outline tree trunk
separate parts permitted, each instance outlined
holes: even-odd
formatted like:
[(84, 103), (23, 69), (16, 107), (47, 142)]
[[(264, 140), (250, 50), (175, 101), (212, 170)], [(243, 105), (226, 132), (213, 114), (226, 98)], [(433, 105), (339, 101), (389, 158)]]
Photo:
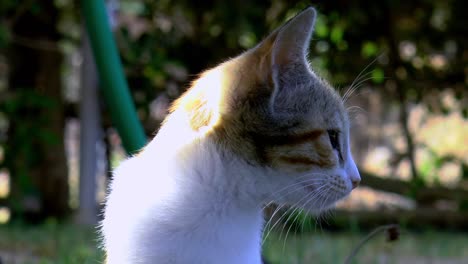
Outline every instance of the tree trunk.
[(67, 167), (64, 146), (64, 112), (61, 83), (61, 66), (63, 57), (56, 44), (61, 37), (56, 27), (58, 20), (58, 11), (52, 1), (45, 1), (34, 12), (26, 11), (11, 25), (13, 40), (9, 48), (9, 64), (11, 68), (9, 79), (9, 92), (11, 96), (7, 113), (10, 124), (8, 134), (8, 139), (5, 149), (5, 162), (11, 176), (11, 187), (10, 206), (13, 212), (13, 216), (33, 216), (40, 220), (46, 217), (64, 217), (69, 211), (68, 201), (69, 197)]

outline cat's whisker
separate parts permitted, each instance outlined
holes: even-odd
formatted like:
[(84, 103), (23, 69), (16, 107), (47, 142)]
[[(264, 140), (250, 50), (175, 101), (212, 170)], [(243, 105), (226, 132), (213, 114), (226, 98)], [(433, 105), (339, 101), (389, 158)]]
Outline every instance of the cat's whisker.
[[(331, 207), (324, 211), (324, 216), (326, 222), (327, 220), (328, 219), (333, 219), (335, 215), (334, 207)], [(336, 200), (336, 197), (333, 199)], [(327, 223), (328, 225), (328, 222)]]
[[(352, 88), (353, 88), (353, 92), (351, 93), (354, 93), (354, 91), (362, 86), (366, 81), (374, 79), (374, 77), (373, 76), (369, 77), (366, 76), (373, 74), (371, 73), (373, 72), (369, 72), (368, 74), (362, 76), (360, 80), (355, 84), (354, 85)], [(352, 95), (350, 94), (349, 93), (347, 98), (348, 98)]]
[(359, 106), (352, 106), (348, 108), (347, 107), (348, 116), (350, 124), (353, 124), (357, 117), (361, 114), (365, 116), (368, 116), (368, 112), (366, 110)]
[[(351, 88), (349, 90), (351, 91), (342, 99), (344, 104), (345, 103), (351, 98), (351, 97), (354, 92), (363, 85), (366, 81), (371, 80), (374, 78), (372, 77), (368, 77), (361, 80), (357, 83)], [(363, 78), (365, 76), (364, 74)]]
[(273, 220), (275, 216), (281, 209), (282, 208), (286, 206), (285, 204), (280, 204), (282, 205), (277, 206), (274, 211), (265, 225), (265, 228), (269, 226), (271, 224), (272, 218)]
[(324, 211), (324, 218), (326, 219), (330, 219), (334, 218), (334, 210), (330, 208), (330, 209)]
[[(288, 214), (286, 213), (291, 209), (288, 209), (283, 215), (279, 217), (279, 218), (269, 229), (266, 236), (264, 238), (264, 242), (273, 228), (277, 225), (279, 221), (281, 221), (284, 216)], [(270, 217), (270, 218), (266, 224), (265, 226), (268, 227), (271, 223), (272, 219), (274, 219), (274, 217), (280, 210), (285, 205), (282, 205), (276, 208), (276, 209)], [(311, 195), (315, 194), (313, 193), (312, 193), (308, 195), (302, 198), (302, 199), (292, 206), (289, 208), (294, 208), (304, 199), (305, 199)], [(304, 188), (305, 187), (301, 185), (301, 186), (292, 190), (286, 194), (285, 195), (289, 194), (290, 192), (294, 192), (300, 189)], [(309, 179), (305, 181), (303, 181), (292, 185), (290, 186), (294, 186), (301, 183), (310, 182), (315, 179)], [(322, 188), (320, 187), (315, 191), (318, 191)], [(268, 203), (271, 204), (272, 202)]]
[(372, 72), (370, 71), (359, 77), (354, 80), (353, 81), (353, 82), (348, 88), (345, 93), (342, 97), (342, 101), (345, 103), (351, 95), (352, 95), (359, 85), (360, 82), (361, 84), (361, 80), (372, 74)]
[[(299, 210), (303, 210), (298, 206), (297, 206), (301, 201), (306, 199), (311, 200), (309, 199), (314, 199), (316, 192), (312, 192), (304, 197), (297, 203), (293, 206), (290, 207), (295, 209), (293, 211), (293, 212), (289, 214), (286, 214), (283, 216), (288, 215), (287, 219), (284, 221), (287, 223), (289, 222), (292, 216), (296, 216), (295, 217), (292, 222), (293, 223), (297, 219), (298, 215), (296, 212)], [(288, 230), (289, 233), (289, 229), (293, 226), (291, 224)], [(318, 190), (322, 189), (318, 187), (317, 192), (319, 192)]]
[[(288, 211), (285, 212), (282, 216), (282, 218), (286, 216), (288, 216), (286, 220), (282, 220), (283, 226), (280, 232), (280, 236), (279, 239), (281, 240), (282, 235), (284, 231), (284, 227), (285, 228), (287, 224), (289, 227), (286, 233), (286, 235), (284, 239), (283, 247), (283, 251), (284, 251), (285, 245), (286, 240), (289, 232), (292, 227), (292, 226), (297, 218), (298, 214), (297, 211), (301, 209), (297, 206), (291, 206)], [(296, 216), (295, 217), (292, 222), (290, 220), (292, 216)], [(308, 195), (309, 196), (313, 194)], [(292, 209), (292, 213), (291, 211)]]
[[(314, 181), (310, 180), (306, 180), (301, 182), (295, 183), (297, 184), (292, 185), (287, 189), (286, 189), (281, 192), (276, 192), (275, 195), (279, 195), (278, 198), (284, 197), (285, 196), (291, 193), (304, 188), (306, 184), (315, 184), (320, 185), (325, 181), (321, 179), (321, 180)], [(296, 187), (296, 188), (291, 190), (292, 187)], [(289, 192), (286, 192), (287, 191)], [(284, 193), (285, 192), (287, 193)]]
[[(270, 234), (274, 229), (281, 221), (284, 215), (291, 210), (292, 207), (290, 207), (284, 212), (283, 212), (279, 218), (275, 220), (275, 221), (271, 226), (271, 222), (274, 218), (273, 216), (270, 218), (269, 223), (270, 224), (267, 232), (265, 236), (264, 237), (264, 241), (262, 242), (265, 242)], [(277, 210), (279, 211), (283, 208), (287, 206), (283, 204)]]
[[(305, 183), (323, 183), (324, 180), (322, 179), (318, 179), (310, 178), (299, 182), (296, 182), (285, 187), (281, 189), (275, 193), (275, 196), (283, 192), (288, 191), (287, 193), (280, 195), (275, 198), (280, 199), (289, 194), (303, 188)], [(264, 205), (262, 209), (264, 209), (274, 203), (276, 202), (274, 201), (270, 201)], [(299, 186), (298, 185), (300, 186), (296, 188), (292, 190), (290, 189), (293, 187)], [(305, 176), (309, 176), (311, 175), (307, 175)]]
[[(299, 182), (296, 182), (281, 189), (277, 191), (276, 190), (276, 195), (277, 194), (284, 191), (293, 186), (308, 182), (315, 182), (313, 181), (322, 182), (323, 180), (324, 179), (310, 178), (310, 177), (315, 175), (318, 176), (327, 176), (326, 174), (316, 173), (312, 174), (304, 175), (304, 179), (305, 177), (309, 177)], [(302, 176), (298, 179), (303, 178), (303, 176)]]
[(356, 106), (351, 106), (346, 109), (348, 113), (361, 112), (363, 112), (367, 114), (369, 113), (364, 109), (362, 107), (358, 106), (354, 105)]
[(273, 221), (274, 217), (282, 208), (286, 206), (285, 204), (281, 204), (276, 208), (274, 212), (270, 217), (270, 218), (264, 226), (264, 230), (265, 228), (267, 230), (266, 235), (264, 235), (262, 242), (262, 246), (267, 239), (269, 235), (275, 226), (276, 226), (277, 222), (277, 220), (272, 226), (271, 223)]
[(310, 226), (310, 217), (304, 217), (302, 218), (301, 229), (301, 233), (303, 233), (306, 225), (306, 219), (308, 222), (308, 226)]
[[(280, 233), (279, 240), (282, 240), (282, 238), (284, 231), (285, 227), (289, 225), (290, 226), (292, 226), (292, 224), (290, 221), (291, 216), (292, 216), (296, 213), (297, 209), (297, 207), (295, 207), (291, 206), (282, 216), (289, 216), (285, 219), (281, 220), (282, 227), (281, 228)], [(283, 252), (284, 250), (284, 244), (283, 246)]]
[[(362, 80), (357, 84), (354, 86), (357, 88), (359, 88), (363, 86), (365, 82), (369, 80), (373, 80), (375, 78), (373, 77), (369, 77), (367, 78)], [(393, 78), (388, 76), (384, 76), (383, 75), (382, 80), (388, 80)], [(348, 98), (349, 100), (349, 97)]]
[[(284, 213), (271, 225), (271, 221), (273, 220), (273, 217), (269, 219), (270, 224), (266, 234), (263, 239), (262, 246), (267, 239), (270, 234), (274, 229), (281, 221), (281, 220), (284, 215), (286, 213), (291, 209), (289, 208), (288, 208), (285, 213)], [(279, 210), (284, 207), (286, 207), (286, 205), (282, 205), (277, 209)]]
[[(349, 99), (354, 95), (360, 95), (364, 93), (359, 93), (355, 94), (355, 91), (360, 88), (364, 85), (366, 81), (374, 79), (374, 77), (368, 77), (366, 78), (361, 80), (352, 87), (351, 89), (351, 87), (347, 90), (352, 90), (346, 95), (347, 96), (342, 98), (343, 103), (346, 104)], [(385, 76), (384, 75), (383, 80), (391, 79), (391, 77)], [(361, 77), (363, 77), (367, 75), (367, 74), (363, 76)], [(373, 72), (368, 72), (371, 73)]]
[[(372, 91), (369, 89), (365, 90), (361, 90), (355, 93), (354, 95), (358, 96), (356, 95), (360, 95), (359, 96), (365, 95), (370, 93)], [(364, 85), (363, 83), (362, 85)]]
[[(314, 195), (315, 192), (313, 192), (309, 194), (302, 198), (297, 202), (293, 205), (288, 208), (275, 222), (269, 229), (267, 233), (264, 238), (264, 242), (265, 241), (271, 232), (277, 225), (277, 224), (281, 222), (282, 220), (287, 214), (290, 210), (293, 210), (290, 208), (296, 208), (298, 204), (299, 204), (305, 199), (306, 199), (312, 195)], [(320, 189), (321, 190), (323, 186), (320, 186), (320, 187), (316, 189), (316, 192), (320, 193)], [(271, 219), (273, 219), (275, 214), (276, 214), (277, 210), (276, 209), (274, 214), (273, 214), (268, 222), (270, 222)], [(280, 208), (283, 207), (282, 205)]]
[(350, 95), (351, 92), (352, 94), (352, 89), (357, 86), (356, 84), (362, 80), (362, 79), (367, 77), (367, 76), (371, 75), (372, 71), (369, 71), (364, 74), (355, 78), (352, 83), (348, 88), (346, 92), (342, 97), (343, 99), (341, 100), (345, 101)]
[[(293, 216), (295, 213), (295, 216), (291, 223), (290, 222), (289, 227), (287, 231), (284, 239), (283, 249), (284, 251), (285, 246), (288, 236), (289, 233), (293, 225), (297, 220), (298, 216), (299, 218), (300, 213), (298, 212), (293, 212)], [(298, 207), (298, 211), (302, 211), (302, 209)], [(305, 219), (305, 217), (301, 217), (304, 219)], [(288, 221), (287, 219), (286, 222)]]
[[(330, 190), (329, 185), (330, 184), (326, 184), (322, 190), (322, 191), (319, 195), (319, 197), (324, 198), (326, 199), (322, 199), (320, 204), (318, 208), (320, 213), (323, 209), (325, 205), (328, 200), (328, 199), (331, 194), (329, 191)], [(325, 195), (326, 194), (328, 195)]]
[[(315, 230), (317, 230), (317, 224), (319, 225), (321, 232), (322, 230), (322, 228), (320, 220), (319, 222), (320, 218), (320, 213), (322, 210), (322, 205), (320, 205), (318, 208), (318, 212), (319, 214), (315, 221)], [(325, 197), (324, 194), (328, 192), (328, 187), (327, 189), (323, 189), (325, 190), (321, 193), (320, 192), (319, 198), (321, 198)], [(321, 204), (324, 203), (323, 199)]]
[[(296, 182), (292, 184), (286, 186), (278, 191), (277, 190), (274, 194), (278, 200), (278, 198), (280, 199), (289, 194), (300, 189), (304, 188), (304, 184), (307, 183), (319, 183), (319, 185), (324, 182), (324, 179), (318, 179), (311, 178), (298, 182)], [(271, 201), (267, 203), (263, 208), (264, 209), (268, 206), (275, 202), (273, 201)], [(300, 186), (296, 188), (292, 190), (290, 189), (293, 187), (299, 186), (298, 185)], [(287, 190), (287, 193), (281, 194), (282, 192), (286, 192)], [(325, 176), (327, 176), (323, 174), (319, 174)], [(309, 176), (310, 178), (310, 175), (306, 175)], [(318, 174), (319, 173), (315, 174), (318, 175)]]
[(328, 221), (328, 219), (330, 219), (329, 215), (330, 209), (323, 209), (321, 214), (320, 217), (321, 221), (325, 222), (326, 225), (330, 225)]
[(353, 86), (354, 88), (355, 83), (360, 82), (360, 80), (359, 79), (367, 75), (372, 73), (372, 71), (370, 71), (366, 73), (363, 75), (364, 72), (380, 58), (383, 54), (382, 52), (380, 55), (379, 55), (375, 58), (362, 70), (361, 71), (353, 81), (350, 86), (350, 87), (343, 97), (342, 101), (343, 101), (344, 104), (346, 102), (350, 95), (348, 92)]
[[(304, 206), (297, 206), (298, 204), (304, 200), (308, 200), (304, 203), (304, 205), (308, 204), (311, 200), (313, 200), (322, 193), (326, 192), (326, 190), (321, 190), (323, 189), (321, 188), (325, 186), (322, 186), (321, 187), (316, 190), (316, 192), (311, 193), (307, 195), (297, 203), (293, 206), (290, 208), (295, 208), (292, 213), (288, 214), (288, 212), (287, 212), (282, 216), (288, 215), (288, 218), (283, 222), (287, 223), (289, 222), (291, 217), (295, 215), (295, 217), (292, 222), (289, 226), (289, 228), (286, 234), (286, 239), (288, 234), (293, 222), (295, 222), (298, 216), (296, 213), (296, 211), (301, 209), (299, 208)], [(285, 230), (282, 230), (280, 234), (282, 234), (282, 232)], [(280, 236), (281, 239), (281, 235)]]
[[(364, 72), (373, 64), (382, 56), (383, 56), (384, 53), (382, 53), (380, 54), (373, 59), (366, 67), (362, 70), (361, 71), (355, 79), (356, 80), (361, 76), (363, 72)], [(354, 81), (353, 82), (354, 84)]]

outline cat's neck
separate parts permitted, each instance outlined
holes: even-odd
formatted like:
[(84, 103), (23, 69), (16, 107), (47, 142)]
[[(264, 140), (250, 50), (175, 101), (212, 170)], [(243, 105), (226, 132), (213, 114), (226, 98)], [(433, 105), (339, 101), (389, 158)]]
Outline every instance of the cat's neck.
[[(158, 177), (169, 177), (168, 186), (163, 188), (174, 191), (168, 191), (166, 197), (162, 197), (161, 202), (155, 210), (165, 210), (155, 214), (164, 216), (152, 223), (158, 237), (166, 238), (160, 243), (152, 244), (170, 252), (180, 252), (177, 263), (198, 263), (192, 256), (200, 256), (200, 261), (210, 259), (210, 263), (249, 263), (256, 264), (260, 263), (261, 237), (263, 218), (260, 199), (258, 189), (251, 174), (255, 171), (250, 171), (248, 167), (233, 159), (229, 159), (217, 152), (216, 147), (205, 139), (195, 140), (188, 144), (175, 141), (171, 143), (164, 131), (160, 131), (160, 137), (155, 138), (142, 155), (142, 159), (149, 158), (154, 159), (156, 152), (161, 158), (156, 167), (161, 171), (166, 171), (167, 175), (158, 175)], [(159, 152), (167, 144), (172, 144), (173, 152)], [(169, 249), (174, 246), (184, 250), (174, 250)], [(164, 243), (169, 237), (174, 242)], [(188, 257), (193, 259), (184, 259), (184, 253)]]

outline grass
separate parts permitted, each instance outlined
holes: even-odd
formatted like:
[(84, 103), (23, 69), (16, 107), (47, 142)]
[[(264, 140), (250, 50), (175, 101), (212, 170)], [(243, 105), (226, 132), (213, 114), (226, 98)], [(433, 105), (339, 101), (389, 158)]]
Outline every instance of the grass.
[[(9, 225), (0, 226), (0, 255), (4, 264), (17, 263), (38, 263), (42, 264), (57, 263), (63, 264), (84, 263), (102, 263), (103, 253), (97, 249), (97, 242), (94, 229), (81, 227), (73, 225), (60, 225), (52, 221), (40, 226)], [(403, 230), (399, 240), (390, 243), (386, 242), (384, 236), (379, 236), (368, 242), (358, 254), (354, 263), (434, 263), (445, 264), (468, 263), (468, 236), (463, 233), (432, 231), (414, 233)], [(355, 232), (333, 233), (319, 230), (315, 232), (301, 235), (290, 234), (285, 242), (284, 234), (272, 232), (265, 244), (264, 253), (273, 264), (280, 263), (294, 264), (323, 263), (342, 263), (353, 248), (366, 234)]]
[[(385, 236), (382, 234), (367, 242), (359, 252), (353, 263), (410, 263), (415, 264), (419, 263), (446, 264), (468, 263), (468, 235), (461, 233), (454, 233), (430, 231), (431, 232), (414, 233), (403, 231), (399, 240), (392, 242), (387, 242)], [(283, 235), (276, 233), (271, 236), (265, 244), (265, 254), (272, 263), (304, 264), (313, 263), (343, 263), (347, 256), (352, 250), (366, 234), (353, 232), (354, 233), (331, 233), (323, 231), (318, 231), (314, 233), (306, 235), (289, 235), (286, 243)]]
[(103, 255), (102, 251), (97, 249), (97, 238), (95, 234), (95, 229), (76, 226), (74, 225), (60, 225), (52, 221), (40, 226), (34, 226), (14, 225), (0, 226), (0, 256), (5, 264), (15, 263), (16, 264), (27, 264), (31, 263), (46, 264), (50, 264), (54, 263), (61, 264), (91, 264), (102, 263)]

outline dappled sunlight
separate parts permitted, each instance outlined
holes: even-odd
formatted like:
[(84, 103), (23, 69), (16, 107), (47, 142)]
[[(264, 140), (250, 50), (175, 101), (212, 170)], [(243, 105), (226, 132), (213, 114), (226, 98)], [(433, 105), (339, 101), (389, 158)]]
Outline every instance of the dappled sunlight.
[(9, 222), (10, 218), (10, 214), (11, 214), (9, 209), (5, 207), (0, 207), (0, 224), (5, 224)]
[(462, 117), (460, 113), (450, 113), (452, 114), (441, 116), (443, 115), (436, 115), (429, 117), (425, 123), (421, 128), (420, 132), (416, 137), (418, 141), (424, 143), (439, 155), (444, 156), (452, 155), (468, 163), (468, 121)]
[[(441, 106), (449, 112), (445, 114), (430, 112), (426, 103), (413, 104), (408, 110), (408, 129), (414, 139), (414, 154), (417, 170), (427, 184), (440, 183), (449, 186), (453, 186), (462, 179), (462, 163), (468, 163), (468, 120), (461, 115), (463, 107), (460, 101), (456, 99), (453, 90), (447, 88), (440, 95)], [(384, 119), (376, 125), (369, 125), (366, 119), (355, 125), (364, 126), (368, 135), (375, 140), (380, 138), (379, 144), (362, 152), (363, 158), (361, 162), (361, 169), (379, 176), (390, 176), (405, 180), (411, 180), (411, 167), (409, 159), (403, 155), (407, 150), (407, 143), (402, 128), (392, 108), (386, 106), (391, 110), (385, 111), (369, 108), (376, 113), (368, 117)], [(376, 105), (383, 104), (383, 98), (373, 96)]]
[(207, 135), (219, 124), (221, 112), (226, 105), (223, 100), (225, 91), (229, 85), (232, 77), (221, 68), (217, 68), (203, 73), (201, 78), (195, 81), (190, 89), (179, 99), (174, 104), (171, 108), (172, 112), (166, 119), (164, 124), (156, 136), (155, 143), (159, 148), (169, 152), (176, 151), (180, 151), (182, 147), (189, 145), (196, 139), (201, 139)]
[(8, 171), (4, 169), (3, 169), (1, 170), (0, 171), (0, 198), (5, 198), (9, 195), (10, 191), (10, 177)]
[(377, 175), (386, 176), (390, 173), (389, 161), (391, 157), (391, 153), (389, 149), (383, 146), (382, 146), (371, 149), (367, 154), (361, 167), (366, 171), (373, 173)]
[(447, 59), (444, 55), (440, 54), (434, 54), (429, 57), (429, 62), (430, 66), (436, 70), (442, 70), (446, 68), (448, 64), (448, 60)]
[[(224, 94), (226, 90), (231, 84), (232, 77), (222, 68), (215, 68), (202, 75), (201, 79), (196, 81), (191, 89), (197, 93), (201, 93), (191, 95), (189, 91), (188, 95), (189, 97), (186, 111), (197, 111), (202, 107), (205, 117), (194, 117), (197, 118), (206, 118), (207, 120), (193, 120), (190, 122), (201, 122), (205, 125), (201, 130), (202, 133), (206, 133), (211, 129), (217, 126), (220, 119), (220, 113), (223, 108), (225, 103), (223, 100), (225, 98)], [(201, 103), (206, 105), (197, 105), (197, 103)], [(193, 101), (193, 105), (189, 101)], [(192, 98), (194, 97), (201, 97), (199, 98)]]

